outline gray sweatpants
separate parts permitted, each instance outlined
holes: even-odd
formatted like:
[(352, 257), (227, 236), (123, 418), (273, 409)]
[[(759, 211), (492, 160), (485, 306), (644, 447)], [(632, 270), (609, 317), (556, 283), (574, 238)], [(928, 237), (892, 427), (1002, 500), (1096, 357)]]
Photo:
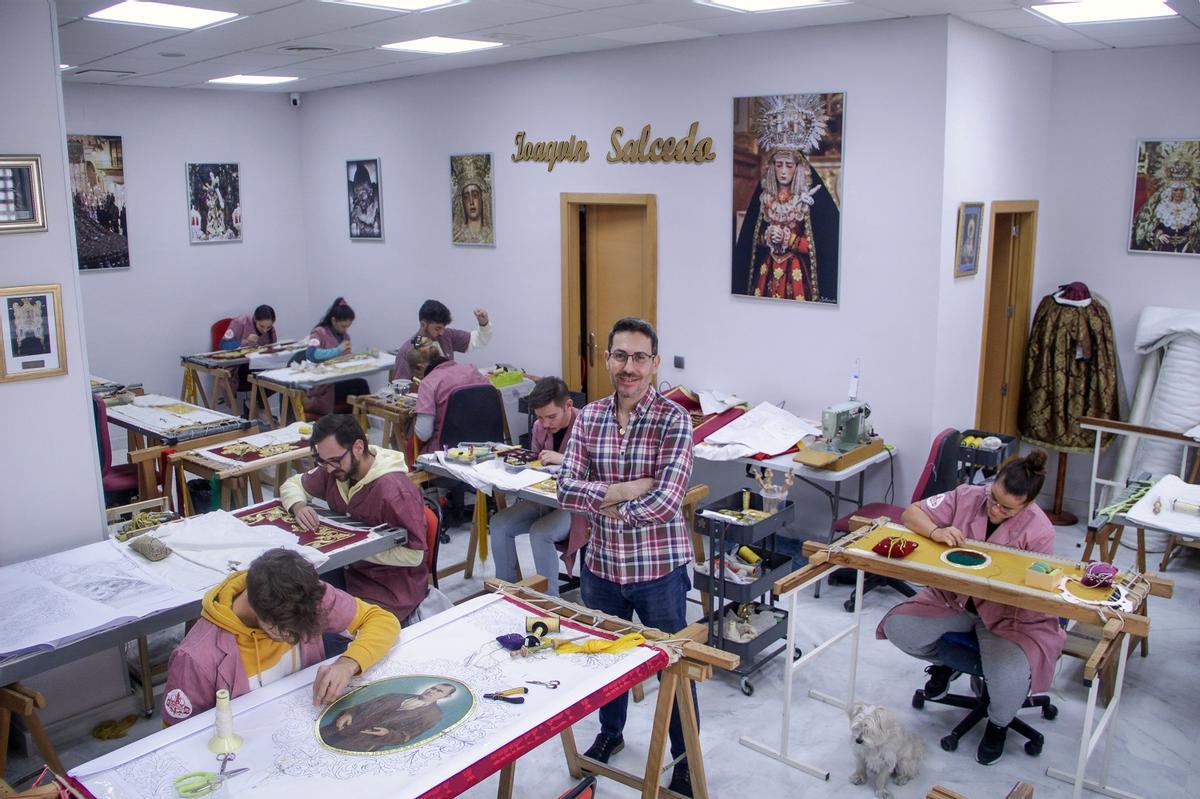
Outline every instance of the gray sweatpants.
[(888, 617), (884, 625), (886, 636), (897, 648), (912, 656), (943, 666), (937, 657), (937, 642), (944, 633), (974, 631), (979, 640), (981, 661), (990, 699), (988, 714), (990, 721), (999, 726), (1008, 726), (1029, 693), (1031, 678), (1030, 666), (1023, 650), (1016, 644), (990, 632), (979, 618), (965, 612), (958, 615), (935, 617), (895, 614)]

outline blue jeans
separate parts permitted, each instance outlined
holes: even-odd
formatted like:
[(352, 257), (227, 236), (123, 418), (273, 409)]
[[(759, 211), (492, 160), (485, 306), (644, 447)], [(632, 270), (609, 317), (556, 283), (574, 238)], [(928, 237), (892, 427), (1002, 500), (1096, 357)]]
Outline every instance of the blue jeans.
[[(584, 606), (631, 621), (636, 610), (640, 624), (673, 634), (686, 627), (686, 599), (690, 586), (686, 563), (658, 579), (622, 585), (597, 576), (589, 570), (585, 564), (581, 564), (581, 596)], [(621, 735), (626, 721), (628, 705), (628, 693), (624, 693), (600, 709), (599, 716), (602, 733), (611, 736)], [(670, 749), (673, 759), (684, 753), (685, 745), (678, 708), (672, 710), (669, 729)], [(696, 703), (695, 683), (692, 683), (692, 699)]]
[(528, 533), (537, 573), (547, 578), (548, 582), (546, 593), (552, 596), (559, 596), (559, 553), (555, 544), (566, 539), (570, 531), (571, 515), (568, 511), (546, 507), (524, 499), (494, 514), (489, 524), (489, 534), (495, 561), (496, 578), (513, 582), (517, 581), (517, 566), (516, 537)]

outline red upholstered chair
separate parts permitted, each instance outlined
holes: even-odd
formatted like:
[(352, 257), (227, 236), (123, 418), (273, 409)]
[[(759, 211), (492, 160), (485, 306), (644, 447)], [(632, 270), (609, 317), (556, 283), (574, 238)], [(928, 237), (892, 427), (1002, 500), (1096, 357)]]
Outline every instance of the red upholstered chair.
[(559, 799), (592, 799), (595, 795), (595, 776), (589, 775), (581, 782), (560, 796)]
[(424, 512), (426, 523), (427, 563), (430, 582), (433, 587), (438, 588), (437, 564), (442, 522), (441, 512), (436, 502), (426, 496), (424, 500), (425, 506)]
[[(926, 462), (913, 493), (911, 502), (916, 502), (952, 489), (958, 485), (958, 450), (960, 435), (956, 429), (946, 428), (935, 436)], [(834, 539), (850, 531), (850, 520), (852, 516), (872, 518), (885, 517), (898, 524), (906, 507), (887, 503), (869, 503), (836, 520), (833, 525)], [(915, 592), (908, 584), (900, 580), (872, 574), (864, 578), (864, 593), (882, 586), (891, 587), (906, 596), (912, 596)], [(855, 606), (855, 599), (853, 594), (843, 607), (851, 613)]]
[(220, 347), (221, 342), (232, 321), (232, 318), (222, 318), (213, 323), (210, 329), (211, 335), (211, 344), (210, 351), (217, 351)]
[(99, 456), (102, 475), (102, 482), (106, 506), (126, 502), (138, 493), (138, 476), (136, 464), (112, 465), (112, 454), (107, 417), (107, 408), (102, 398), (93, 395), (94, 415), (97, 433)]

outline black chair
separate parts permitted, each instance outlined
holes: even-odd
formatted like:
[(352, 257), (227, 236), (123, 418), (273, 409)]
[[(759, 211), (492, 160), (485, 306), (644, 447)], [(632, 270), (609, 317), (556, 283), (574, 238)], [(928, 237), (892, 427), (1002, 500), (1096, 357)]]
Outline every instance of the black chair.
[[(454, 447), (464, 442), (509, 442), (509, 433), (501, 395), (498, 389), (489, 383), (479, 385), (463, 386), (453, 390), (447, 398), (441, 431), (438, 443), (440, 447)], [(444, 489), (449, 492), (450, 509), (461, 519), (466, 515), (464, 486), (461, 482), (447, 478), (440, 478), (430, 483), (430, 487)], [(449, 542), (449, 534), (444, 530), (438, 537), (444, 542)]]
[(454, 447), (463, 442), (479, 442), (488, 441), (508, 443), (510, 439), (501, 394), (492, 384), (463, 386), (453, 390), (448, 397), (439, 442), (440, 447)]
[[(970, 695), (948, 694), (938, 699), (927, 698), (923, 689), (919, 689), (914, 693), (912, 704), (915, 709), (922, 709), (926, 701), (966, 709), (970, 711), (951, 732), (941, 739), (940, 744), (945, 751), (956, 751), (960, 738), (986, 717), (989, 700), (986, 681), (983, 674), (977, 636), (973, 631), (968, 633), (947, 632), (938, 641), (938, 657), (943, 664), (954, 670), (977, 677), (983, 689), (980, 696)], [(1027, 739), (1024, 748), (1026, 753), (1032, 756), (1040, 755), (1044, 742), (1043, 735), (1021, 719), (1014, 717), (1008, 728)], [(1045, 720), (1053, 720), (1057, 715), (1057, 707), (1052, 704), (1049, 695), (1031, 695), (1026, 697), (1021, 709), (1039, 707)]]
[[(910, 500), (916, 502), (953, 489), (958, 485), (958, 461), (960, 432), (952, 428), (947, 428), (938, 433), (933, 442), (925, 465)], [(835, 538), (850, 531), (850, 517), (855, 516), (874, 518), (883, 516), (898, 524), (905, 508), (887, 503), (869, 503), (848, 515), (836, 520), (833, 527)], [(864, 578), (863, 595), (879, 587), (890, 587), (907, 597), (913, 596), (916, 591), (903, 580), (869, 573)], [(843, 606), (848, 613), (855, 610), (855, 596), (853, 592)]]

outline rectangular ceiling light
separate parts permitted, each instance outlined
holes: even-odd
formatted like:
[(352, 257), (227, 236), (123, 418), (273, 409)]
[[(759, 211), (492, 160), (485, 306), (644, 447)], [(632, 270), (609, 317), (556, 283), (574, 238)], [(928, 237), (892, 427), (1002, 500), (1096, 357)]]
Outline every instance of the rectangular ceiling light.
[(790, 10), (824, 6), (832, 6), (849, 4), (852, 0), (693, 0), (698, 4), (743, 12), (757, 13)]
[(473, 40), (436, 36), (404, 41), (381, 45), (381, 49), (386, 49), (435, 54), (452, 54), (468, 52), (502, 46), (501, 42)]
[(1031, 6), (1030, 10), (1042, 17), (1064, 24), (1078, 24), (1121, 21), (1131, 21), (1176, 16), (1177, 12), (1165, 4), (1164, 0), (1079, 0), (1075, 2), (1046, 3)]
[(212, 83), (250, 85), (271, 85), (289, 82), (298, 80), (298, 77), (251, 75), (239, 75), (241, 74), (208, 80), (207, 82)]
[(189, 30), (204, 27), (235, 18), (238, 13), (138, 0), (127, 0), (88, 15), (88, 18), (100, 21)]
[(406, 12), (426, 11), (466, 3), (470, 0), (323, 0), (323, 2)]

